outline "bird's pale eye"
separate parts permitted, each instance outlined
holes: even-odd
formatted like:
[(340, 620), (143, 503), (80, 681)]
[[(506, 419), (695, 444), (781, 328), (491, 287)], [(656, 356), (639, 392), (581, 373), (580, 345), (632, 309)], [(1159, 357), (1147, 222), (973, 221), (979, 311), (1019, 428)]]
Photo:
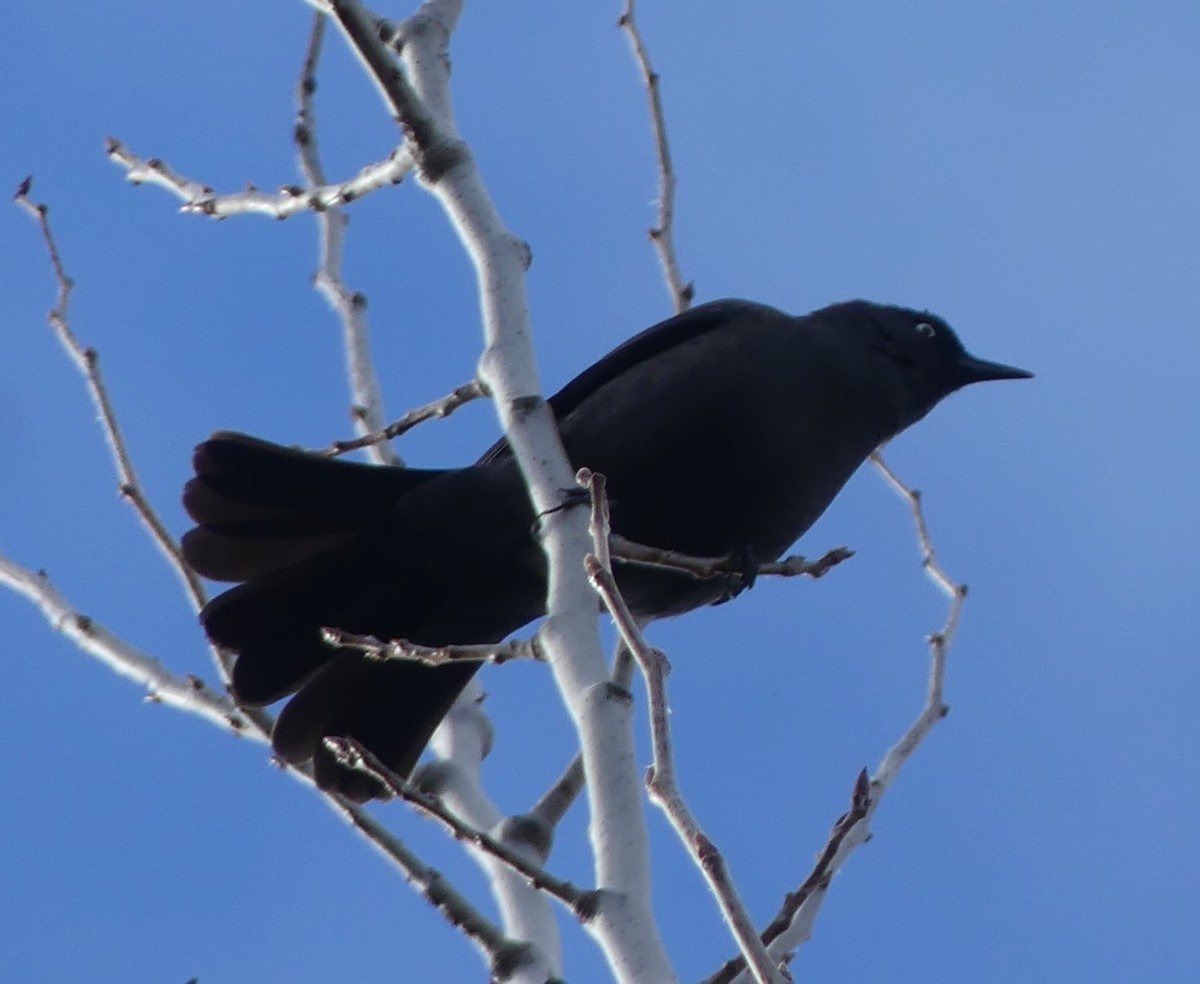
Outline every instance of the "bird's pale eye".
[(928, 338), (932, 338), (936, 336), (936, 329), (930, 322), (920, 322), (915, 325), (915, 331), (919, 334)]

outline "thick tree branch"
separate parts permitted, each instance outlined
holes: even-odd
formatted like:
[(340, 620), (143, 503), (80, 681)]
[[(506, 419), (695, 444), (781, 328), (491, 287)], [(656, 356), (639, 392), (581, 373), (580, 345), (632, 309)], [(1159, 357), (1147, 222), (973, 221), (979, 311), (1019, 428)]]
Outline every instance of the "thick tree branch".
[(479, 363), (479, 377), (493, 395), (507, 438), (529, 488), (548, 560), (547, 620), (541, 635), (556, 681), (580, 734), (591, 796), (591, 828), (600, 904), (588, 927), (601, 944), (618, 980), (668, 982), (674, 979), (650, 910), (649, 856), (641, 793), (637, 783), (628, 697), (612, 689), (599, 643), (594, 598), (580, 565), (588, 541), (583, 516), (560, 506), (574, 474), (561, 447), (553, 416), (540, 391), (530, 343), (524, 274), (531, 257), (527, 246), (508, 231), (484, 187), (471, 153), (454, 126), (448, 83), (447, 43), (462, 6), (453, 0), (431, 0), (386, 40), (400, 50), (407, 73), (395, 62), (374, 21), (355, 0), (334, 0), (328, 6), (407, 136), (421, 181), (443, 206), (476, 267), (487, 346)]

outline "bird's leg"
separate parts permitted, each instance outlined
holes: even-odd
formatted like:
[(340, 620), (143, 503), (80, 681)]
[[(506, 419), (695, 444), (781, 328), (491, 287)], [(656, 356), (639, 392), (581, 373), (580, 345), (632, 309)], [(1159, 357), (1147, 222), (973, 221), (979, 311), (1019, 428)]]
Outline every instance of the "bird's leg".
[(722, 604), (735, 598), (744, 591), (754, 586), (758, 575), (759, 563), (755, 550), (751, 544), (745, 542), (740, 544), (731, 551), (727, 560), (728, 565), (735, 570), (734, 579), (725, 593), (712, 604)]

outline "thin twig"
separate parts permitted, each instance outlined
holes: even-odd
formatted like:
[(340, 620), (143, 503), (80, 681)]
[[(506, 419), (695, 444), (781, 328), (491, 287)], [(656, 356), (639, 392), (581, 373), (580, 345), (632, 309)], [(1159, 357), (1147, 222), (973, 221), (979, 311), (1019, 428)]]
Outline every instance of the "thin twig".
[[(351, 395), (351, 417), (361, 434), (377, 433), (384, 425), (383, 398), (370, 349), (366, 311), (368, 302), (362, 293), (349, 291), (344, 281), (342, 265), (348, 217), (338, 204), (316, 211), (320, 242), (320, 262), (313, 284), (336, 313), (342, 326), (342, 336)], [(316, 74), (326, 23), (326, 15), (317, 11), (296, 89), (297, 117), (294, 132), (301, 172), (309, 186), (315, 188), (326, 184), (318, 147), (314, 100), (317, 84)], [(370, 442), (367, 446), (372, 459), (381, 464), (401, 464), (399, 457), (387, 443)]]
[[(610, 547), (613, 559), (620, 563), (671, 570), (689, 574), (699, 579), (723, 575), (744, 573), (742, 556), (733, 554), (717, 557), (698, 557), (637, 543), (626, 539), (618, 534), (611, 534)], [(815, 579), (823, 577), (829, 570), (853, 556), (855, 552), (845, 547), (839, 547), (828, 551), (814, 562), (800, 555), (791, 555), (778, 561), (759, 563), (755, 570), (755, 575), (788, 577), (805, 576)]]
[(654, 762), (645, 781), (650, 795), (664, 812), (700, 868), (738, 945), (760, 984), (782, 984), (790, 979), (784, 970), (774, 963), (758, 935), (719, 850), (701, 828), (686, 803), (676, 781), (665, 682), (669, 666), (663, 653), (648, 644), (619, 590), (610, 566), (605, 566), (601, 558), (606, 557), (610, 528), (604, 476), (581, 469), (580, 479), (592, 493), (592, 532), (596, 552), (585, 557), (585, 568), (589, 578), (613, 619), (623, 641), (641, 668), (647, 685)]
[(413, 169), (413, 161), (405, 146), (398, 147), (384, 160), (365, 166), (357, 175), (340, 182), (306, 189), (295, 185), (284, 186), (275, 193), (264, 192), (250, 185), (241, 192), (218, 194), (209, 186), (184, 176), (159, 158), (144, 158), (134, 153), (117, 138), (107, 137), (105, 147), (107, 157), (126, 171), (126, 180), (136, 185), (151, 184), (164, 188), (183, 201), (180, 211), (186, 214), (196, 214), (221, 219), (236, 215), (258, 214), (282, 220), (309, 211), (319, 212), (355, 201), (377, 190), (400, 183)]
[(618, 26), (626, 32), (647, 92), (658, 160), (659, 173), (658, 224), (648, 230), (649, 237), (655, 245), (676, 312), (680, 313), (689, 307), (694, 296), (694, 283), (684, 281), (679, 265), (673, 237), (675, 210), (676, 178), (671, 156), (660, 89), (660, 77), (652, 67), (647, 49), (636, 22), (634, 0), (626, 0), (625, 8), (618, 21)]
[(930, 672), (925, 705), (915, 721), (896, 744), (888, 752), (876, 770), (871, 782), (880, 793), (889, 786), (903, 765), (934, 726), (949, 710), (944, 701), (944, 682), (948, 648), (957, 628), (968, 591), (967, 585), (954, 581), (939, 563), (926, 522), (920, 492), (908, 486), (890, 469), (878, 451), (870, 457), (890, 485), (908, 504), (916, 526), (923, 567), (938, 588), (948, 597), (950, 605), (946, 620), (941, 629), (929, 637), (930, 657)]
[[(849, 810), (835, 821), (829, 838), (807, 878), (796, 890), (786, 896), (780, 911), (763, 932), (762, 939), (767, 946), (792, 926), (810, 899), (825, 892), (835, 872), (834, 864), (845, 839), (858, 823), (866, 817), (871, 805), (871, 786), (865, 769), (856, 777)], [(747, 968), (744, 957), (739, 956), (730, 960), (713, 975), (700, 984), (729, 984)]]
[(401, 639), (384, 641), (369, 635), (359, 635), (328, 627), (322, 629), (323, 640), (331, 646), (353, 649), (360, 652), (369, 659), (381, 661), (410, 661), (432, 666), (439, 666), (455, 662), (488, 662), (496, 664), (517, 660), (545, 661), (537, 635), (525, 640), (511, 640), (507, 643), (425, 646)]
[[(65, 351), (82, 375), (96, 410), (117, 473), (119, 494), (131, 505), (155, 544), (178, 576), (194, 609), (198, 611), (207, 602), (207, 594), (200, 580), (184, 559), (179, 546), (145, 496), (136, 473), (100, 371), (98, 352), (93, 348), (83, 346), (71, 330), (69, 319), (69, 303), (74, 284), (66, 272), (48, 217), (48, 205), (29, 200), (32, 179), (27, 178), (20, 186), (13, 200), (38, 222), (58, 286), (56, 303), (47, 316), (50, 325)], [(230, 683), (233, 657), (218, 647), (211, 646), (211, 652), (225, 684)]]
[[(380, 824), (361, 806), (336, 795), (317, 790), (330, 808), (344, 819), (366, 840), (397, 868), (406, 880), (416, 886), (422, 895), (450, 924), (463, 932), (488, 959), (493, 980), (510, 980), (521, 970), (533, 970), (538, 978), (546, 980), (548, 984), (556, 979), (538, 948), (527, 942), (511, 939), (494, 923), (488, 919), (436, 869), (426, 864), (395, 835)], [(293, 775), (315, 788), (311, 775), (304, 770), (292, 769)]]
[(966, 585), (956, 584), (939, 564), (923, 512), (920, 491), (907, 486), (885, 462), (880, 451), (875, 451), (870, 456), (870, 461), (876, 466), (887, 482), (909, 505), (916, 527), (923, 566), (937, 585), (953, 601), (962, 599), (967, 593)]
[(544, 868), (490, 835), (467, 824), (449, 810), (435, 797), (421, 790), (389, 769), (371, 752), (354, 739), (339, 737), (325, 737), (325, 744), (343, 766), (359, 771), (377, 780), (394, 796), (411, 804), (443, 824), (456, 839), (469, 843), (501, 861), (528, 881), (531, 887), (544, 891), (564, 904), (580, 919), (586, 921), (594, 913), (595, 893), (580, 888), (547, 872)]
[(445, 418), (466, 403), (489, 395), (482, 381), (475, 379), (458, 387), (448, 394), (422, 406), (409, 411), (397, 420), (383, 428), (363, 435), (359, 438), (336, 441), (322, 452), (331, 458), (355, 450), (393, 440), (419, 424), (431, 419)]
[[(803, 898), (796, 897), (791, 904), (785, 903), (784, 910), (790, 910), (790, 917), (785, 919), (782, 911), (764, 936), (773, 957), (784, 960), (808, 938), (832, 876), (839, 871), (853, 852), (870, 838), (870, 826), (884, 795), (904, 765), (936, 724), (947, 712), (943, 692), (948, 647), (959, 621), (967, 590), (966, 586), (956, 583), (939, 564), (924, 514), (920, 493), (906, 485), (886, 464), (877, 451), (870, 456), (888, 483), (905, 501), (914, 519), (923, 566), (939, 590), (946, 594), (951, 604), (943, 628), (929, 637), (929, 679), (924, 703), (915, 720), (884, 756), (871, 777), (868, 792), (862, 796), (858, 782), (851, 811), (837, 823), (819, 862), (820, 878), (805, 881)], [(731, 979), (717, 975), (717, 982)]]

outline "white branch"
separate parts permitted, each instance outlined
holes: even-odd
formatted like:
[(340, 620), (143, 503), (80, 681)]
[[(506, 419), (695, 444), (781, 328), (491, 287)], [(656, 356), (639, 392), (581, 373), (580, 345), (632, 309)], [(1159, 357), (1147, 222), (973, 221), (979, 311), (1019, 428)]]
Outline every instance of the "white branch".
[[(237, 735), (248, 735), (262, 742), (268, 742), (274, 723), (270, 713), (260, 709), (244, 709), (194, 676), (176, 676), (156, 660), (119, 639), (90, 618), (76, 612), (56, 590), (43, 572), (29, 571), (0, 555), (0, 582), (33, 601), (55, 629), (116, 672), (147, 687), (148, 698), (197, 715)], [(316, 788), (309, 766), (288, 767), (287, 771), (311, 787), (419, 887), (424, 895), (485, 952), (497, 978), (541, 984), (554, 976), (538, 948), (509, 937), (491, 925), (433, 870), (422, 862), (357, 805)], [(132, 502), (157, 542), (185, 578), (197, 607), (204, 602), (204, 589), (180, 556), (179, 549), (142, 495), (99, 371), (96, 353), (81, 346), (70, 330), (67, 313), (72, 283), (63, 266), (48, 221), (48, 208), (28, 200), (31, 181), (23, 181), (14, 199), (39, 222), (59, 286), (59, 296), (49, 320), (64, 347), (83, 374), (98, 411), (121, 481), (121, 493)], [(310, 46), (308, 65), (316, 53)]]
[[(878, 451), (870, 459), (879, 469), (889, 484), (906, 502), (916, 525), (923, 566), (939, 589), (947, 596), (950, 606), (943, 628), (929, 637), (930, 664), (926, 699), (915, 720), (880, 762), (870, 780), (869, 791), (856, 797), (850, 814), (837, 823), (826, 851), (830, 856), (823, 859), (822, 876), (811, 885), (801, 903), (795, 907), (790, 920), (769, 942), (768, 950), (776, 959), (788, 959), (795, 949), (810, 937), (816, 916), (824, 900), (830, 880), (841, 868), (852, 853), (870, 838), (870, 825), (884, 795), (904, 765), (936, 724), (949, 711), (942, 698), (948, 647), (958, 624), (968, 588), (953, 581), (938, 562), (924, 516), (920, 494), (901, 481), (883, 460)], [(731, 979), (740, 982), (746, 979), (745, 973)]]
[[(734, 554), (717, 557), (699, 557), (633, 542), (617, 534), (609, 534), (609, 548), (613, 558), (621, 563), (664, 569), (689, 574), (700, 579), (726, 574), (744, 574), (744, 560), (740, 555)], [(780, 560), (759, 563), (752, 573), (756, 576), (807, 577), (818, 580), (837, 565), (854, 556), (854, 552), (846, 547), (838, 547), (828, 551), (813, 562), (801, 555), (790, 555)]]
[(536, 635), (525, 640), (515, 639), (504, 643), (425, 646), (401, 639), (391, 640), (380, 640), (372, 636), (356, 634), (326, 626), (321, 630), (325, 641), (332, 646), (357, 650), (370, 659), (381, 661), (410, 661), (432, 666), (440, 666), (455, 662), (489, 662), (499, 664), (515, 660), (544, 661), (544, 655)]
[(385, 160), (366, 166), (355, 176), (338, 183), (306, 189), (296, 186), (285, 186), (276, 193), (267, 193), (251, 186), (241, 192), (218, 194), (207, 184), (185, 177), (160, 158), (144, 158), (132, 152), (119, 139), (108, 137), (104, 149), (111, 160), (126, 171), (126, 180), (134, 184), (152, 184), (164, 188), (183, 201), (180, 212), (220, 218), (248, 214), (260, 214), (281, 220), (306, 211), (321, 211), (350, 203), (376, 190), (398, 184), (413, 168), (413, 161), (404, 148), (399, 147)]
[[(190, 602), (197, 612), (206, 603), (207, 595), (201, 581), (184, 559), (180, 548), (143, 492), (99, 368), (99, 354), (95, 349), (81, 344), (70, 327), (69, 304), (74, 285), (63, 264), (49, 220), (49, 209), (45, 204), (32, 202), (28, 196), (33, 181), (27, 178), (19, 187), (13, 201), (34, 217), (38, 224), (58, 286), (56, 302), (46, 318), (64, 350), (83, 377), (97, 414), (118, 478), (119, 493), (133, 508), (151, 539), (179, 578)], [(232, 671), (232, 656), (215, 646), (209, 648), (224, 683), (229, 684)]]
[(477, 378), (456, 388), (446, 395), (407, 412), (400, 418), (385, 427), (353, 439), (337, 440), (322, 452), (328, 456), (333, 457), (358, 449), (394, 439), (421, 423), (434, 419), (441, 419), (447, 417), (464, 404), (488, 395), (486, 388)]
[[(412, 804), (444, 825), (455, 838), (472, 844), (499, 860), (536, 887), (543, 889), (571, 910), (586, 909), (588, 893), (546, 871), (539, 862), (532, 861), (486, 831), (483, 825), (475, 825), (467, 820), (462, 811), (446, 808), (446, 784), (442, 775), (438, 775), (436, 782), (430, 783), (430, 771), (423, 772), (422, 788), (394, 773), (361, 743), (349, 738), (325, 737), (324, 742), (342, 765), (362, 772), (378, 780), (390, 794)], [(489, 826), (495, 826), (502, 818), (497, 814)]]
[[(343, 209), (335, 205), (317, 210), (317, 221), (320, 237), (320, 261), (313, 285), (325, 298), (341, 322), (346, 365), (351, 391), (351, 416), (362, 435), (379, 431), (384, 425), (383, 398), (370, 350), (365, 295), (349, 290), (345, 284), (342, 269), (346, 227), (349, 220)], [(318, 12), (315, 17), (297, 89), (297, 119), (294, 131), (301, 171), (310, 187), (320, 187), (326, 183), (318, 148), (314, 101), (313, 97), (317, 87), (316, 71), (323, 40), (326, 16)], [(399, 457), (389, 444), (369, 441), (368, 454), (379, 464), (400, 464)]]
[(419, 181), (440, 201), (475, 265), (482, 307), (486, 347), (479, 364), (479, 376), (493, 395), (503, 427), (531, 494), (549, 564), (548, 615), (541, 635), (555, 678), (580, 735), (591, 794), (593, 844), (600, 901), (597, 916), (588, 923), (619, 980), (668, 982), (675, 979), (651, 915), (648, 845), (641, 793), (637, 784), (628, 694), (613, 689), (600, 648), (594, 600), (581, 565), (588, 541), (584, 518), (576, 509), (562, 509), (565, 490), (572, 487), (573, 472), (562, 449), (553, 415), (541, 395), (532, 350), (523, 275), (530, 259), (528, 246), (509, 233), (484, 187), (472, 156), (454, 126), (448, 82), (447, 43), (462, 8), (459, 0), (431, 0), (399, 28), (395, 38), (409, 76), (405, 76), (380, 39), (378, 25), (355, 0), (332, 0), (329, 6), (405, 133), (416, 161)]
[[(477, 678), (471, 681), (434, 734), (431, 745), (440, 760), (422, 768), (416, 778), (423, 788), (435, 793), (453, 813), (478, 830), (488, 830), (500, 845), (540, 871), (548, 858), (551, 838), (548, 828), (522, 823), (518, 817), (504, 817), (483, 785), (481, 765), (491, 746), (493, 735), (491, 721), (482, 709), (483, 693)], [(563, 958), (561, 935), (546, 894), (532, 889), (545, 888), (572, 907), (577, 918), (586, 911), (572, 886), (567, 892), (556, 891), (540, 880), (527, 878), (520, 865), (514, 865), (482, 844), (471, 841), (471, 853), (486, 875), (506, 929), (511, 936), (534, 943), (557, 974), (561, 974)]]
[(758, 984), (782, 984), (790, 978), (773, 962), (759, 936), (719, 850), (701, 828), (684, 799), (676, 779), (665, 680), (669, 665), (663, 653), (646, 642), (642, 632), (619, 590), (612, 572), (609, 554), (610, 526), (604, 476), (581, 468), (577, 480), (591, 492), (592, 508), (591, 530), (596, 551), (584, 560), (588, 575), (614, 621), (623, 642), (639, 664), (647, 686), (654, 763), (645, 781), (652, 799), (659, 805), (703, 874)]
[(228, 697), (212, 689), (197, 677), (174, 675), (157, 660), (120, 639), (95, 620), (78, 612), (53, 585), (44, 572), (25, 569), (0, 553), (0, 582), (29, 600), (40, 610), (52, 629), (61, 633), (78, 647), (119, 674), (146, 687), (148, 699), (197, 715), (226, 730), (263, 741), (269, 733), (269, 726), (264, 730)]
[[(341, 816), (411, 883), (416, 886), (429, 903), (474, 943), (488, 961), (493, 980), (523, 984), (546, 984), (557, 979), (553, 969), (536, 946), (510, 937), (484, 916), (436, 869), (426, 864), (392, 833), (381, 826), (364, 808), (341, 797), (319, 791), (328, 806)], [(302, 770), (292, 769), (293, 776), (315, 788), (311, 775)]]

